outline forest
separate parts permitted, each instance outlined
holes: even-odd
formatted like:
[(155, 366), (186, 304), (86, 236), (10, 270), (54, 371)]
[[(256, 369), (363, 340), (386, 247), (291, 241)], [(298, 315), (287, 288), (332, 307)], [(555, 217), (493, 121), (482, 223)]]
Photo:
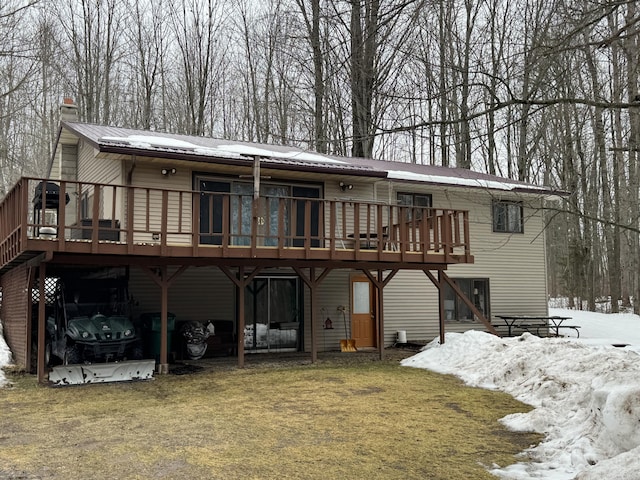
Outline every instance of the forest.
[(0, 4), (0, 198), (20, 176), (45, 176), (57, 130), (59, 105), (64, 97), (75, 99), (82, 121), (153, 130), (295, 146), (324, 153), (466, 168), (538, 184), (569, 193), (561, 201), (549, 202), (545, 209), (549, 296), (567, 296), (576, 307), (593, 310), (611, 300), (610, 311), (631, 307), (640, 314), (640, 284), (639, 173), (640, 117), (640, 6), (637, 1), (576, 0), (3, 0)]

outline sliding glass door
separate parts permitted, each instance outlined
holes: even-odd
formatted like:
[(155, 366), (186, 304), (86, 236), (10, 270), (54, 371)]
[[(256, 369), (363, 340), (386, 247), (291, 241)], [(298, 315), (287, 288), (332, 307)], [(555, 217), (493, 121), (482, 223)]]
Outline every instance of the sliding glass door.
[(267, 276), (269, 277), (257, 277), (247, 288), (245, 294), (245, 351), (249, 353), (265, 352), (296, 351), (299, 347), (301, 327), (300, 289), (298, 277)]
[[(303, 200), (296, 200), (292, 197), (302, 198), (319, 199), (322, 189), (318, 186), (302, 186), (262, 183), (260, 189), (260, 196), (258, 200), (256, 244), (260, 246), (278, 246), (278, 237), (281, 232), (285, 239), (284, 246), (304, 246), (305, 222), (310, 222), (311, 246), (319, 246), (318, 236), (321, 229), (321, 219), (319, 201), (313, 201), (308, 209)], [(229, 245), (247, 246), (251, 244), (251, 232), (253, 217), (253, 184), (249, 182), (223, 181), (214, 179), (198, 178), (198, 188), (200, 192), (200, 244), (222, 245), (224, 219), (228, 218)], [(292, 222), (295, 226), (292, 236)]]

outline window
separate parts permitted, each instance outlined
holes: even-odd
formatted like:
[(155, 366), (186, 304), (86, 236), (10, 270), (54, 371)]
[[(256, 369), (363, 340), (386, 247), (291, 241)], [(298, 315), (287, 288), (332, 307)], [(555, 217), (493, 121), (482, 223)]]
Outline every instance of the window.
[[(403, 206), (423, 208), (430, 208), (432, 205), (432, 195), (428, 194), (423, 194), (407, 193), (397, 192), (397, 202), (399, 206)], [(412, 209), (407, 209), (405, 216), (407, 221), (409, 221), (413, 218)], [(415, 216), (418, 221), (421, 217), (421, 213), (419, 210)]]
[[(229, 242), (233, 245), (250, 245), (252, 224), (253, 183), (219, 179), (197, 178), (198, 185), (201, 192), (200, 207), (200, 243), (221, 245), (223, 241), (223, 225), (226, 215), (230, 237)], [(260, 196), (258, 207), (257, 241), (259, 245), (278, 246), (280, 199), (285, 198), (282, 230), (286, 238), (285, 245), (304, 246), (306, 211), (305, 201), (299, 199), (320, 199), (321, 191), (319, 186), (304, 186), (263, 183), (260, 187)], [(321, 230), (320, 201), (311, 201), (309, 213), (311, 246), (316, 248), (320, 243), (319, 237)], [(229, 195), (228, 212), (224, 212), (224, 194)]]
[(82, 218), (91, 218), (93, 215), (93, 195), (89, 195), (87, 192), (83, 192), (81, 199), (81, 214)]
[(493, 203), (493, 232), (516, 233), (523, 233), (523, 208), (521, 202), (515, 202), (497, 201)]
[[(454, 279), (456, 284), (465, 295), (484, 316), (490, 318), (489, 295), (489, 279), (461, 278)], [(453, 321), (464, 322), (474, 321), (475, 317), (471, 309), (459, 298), (451, 287), (445, 284), (445, 298), (444, 302), (445, 316), (445, 321)]]

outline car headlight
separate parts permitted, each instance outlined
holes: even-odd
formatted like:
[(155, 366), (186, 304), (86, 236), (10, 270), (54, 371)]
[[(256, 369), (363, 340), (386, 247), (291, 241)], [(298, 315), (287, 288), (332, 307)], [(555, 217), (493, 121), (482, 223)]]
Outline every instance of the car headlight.
[(128, 329), (127, 328), (124, 332), (124, 336), (127, 337), (132, 336), (133, 333), (132, 330)]
[(86, 338), (85, 339), (89, 337), (90, 336), (89, 332), (85, 331), (84, 330), (81, 334), (82, 338)]

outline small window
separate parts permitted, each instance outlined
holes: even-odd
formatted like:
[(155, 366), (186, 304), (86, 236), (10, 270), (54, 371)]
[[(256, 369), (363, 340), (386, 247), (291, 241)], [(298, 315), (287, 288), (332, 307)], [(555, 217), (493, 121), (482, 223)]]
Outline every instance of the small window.
[[(455, 278), (455, 282), (460, 289), (473, 304), (486, 318), (490, 318), (489, 299), (489, 279), (463, 278)], [(467, 304), (460, 299), (451, 287), (445, 284), (445, 298), (444, 302), (445, 316), (446, 321), (468, 322), (476, 320), (474, 314)]]
[[(405, 193), (399, 192), (397, 194), (397, 202), (399, 206), (403, 206), (425, 208), (432, 208), (432, 195), (428, 194)], [(412, 214), (411, 210), (407, 209), (406, 216), (406, 220), (409, 221), (412, 219)], [(421, 217), (420, 212), (417, 212), (416, 218), (418, 221)]]
[(89, 195), (88, 193), (84, 192), (81, 198), (81, 212), (82, 218), (92, 218), (93, 214), (93, 195)]
[(521, 202), (513, 202), (497, 201), (493, 203), (493, 232), (514, 233), (523, 233), (523, 207)]

